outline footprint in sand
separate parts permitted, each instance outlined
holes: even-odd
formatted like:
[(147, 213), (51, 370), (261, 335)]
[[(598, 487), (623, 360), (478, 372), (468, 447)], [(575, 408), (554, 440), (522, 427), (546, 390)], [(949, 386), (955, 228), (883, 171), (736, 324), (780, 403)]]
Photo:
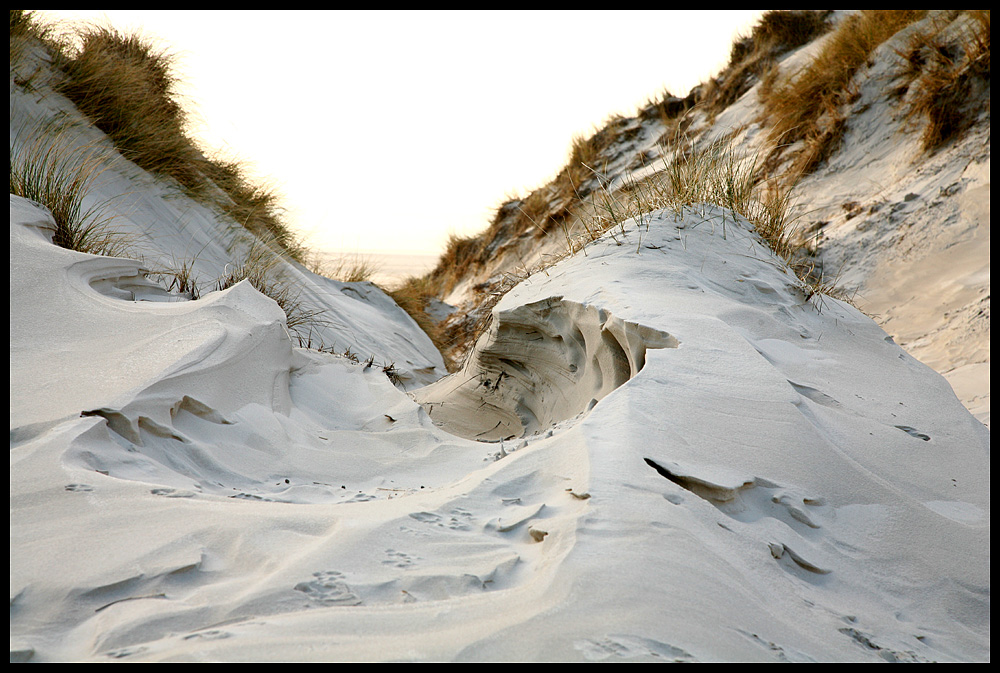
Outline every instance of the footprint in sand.
[(647, 657), (666, 661), (681, 662), (695, 662), (696, 660), (691, 654), (680, 648), (655, 640), (638, 636), (622, 635), (609, 635), (602, 639), (583, 639), (575, 642), (574, 646), (588, 661), (600, 661), (613, 657), (624, 658)]
[(413, 566), (418, 557), (411, 556), (403, 552), (399, 552), (392, 549), (387, 549), (386, 552), (387, 559), (382, 561), (382, 565), (390, 565), (399, 568), (408, 568)]
[(774, 657), (778, 662), (801, 663), (815, 663), (814, 659), (808, 655), (793, 648), (788, 649), (755, 633), (738, 629), (738, 632), (760, 648), (766, 651), (767, 655)]
[(311, 600), (324, 605), (357, 605), (361, 603), (361, 599), (354, 593), (344, 580), (344, 574), (331, 569), (330, 571), (321, 571), (313, 573), (314, 580), (297, 584), (293, 589), (305, 593)]
[(227, 496), (230, 498), (235, 499), (252, 500), (270, 502), (279, 502), (273, 499), (261, 496), (255, 494), (251, 494), (243, 492), (240, 492), (235, 494)]
[(106, 656), (113, 658), (119, 659), (144, 653), (149, 650), (144, 646), (137, 646), (135, 647), (127, 647), (114, 650), (106, 653)]
[(371, 501), (376, 499), (375, 495), (359, 492), (351, 497), (345, 502), (351, 503), (366, 502)]
[(909, 650), (901, 651), (878, 645), (874, 640), (875, 636), (864, 633), (852, 627), (841, 627), (838, 631), (856, 641), (862, 648), (875, 654), (890, 663), (929, 663), (929, 660), (913, 651)]
[(459, 508), (454, 508), (450, 513), (452, 516), (448, 519), (447, 527), (454, 530), (470, 530), (473, 519), (472, 513), (466, 510)]
[(165, 488), (155, 488), (150, 490), (151, 494), (157, 495), (170, 498), (188, 498), (195, 497), (195, 492), (170, 488), (163, 487)]
[(462, 531), (467, 531), (472, 529), (473, 517), (470, 511), (459, 508), (454, 508), (448, 513), (451, 515), (446, 518), (438, 514), (431, 512), (420, 512), (410, 513), (409, 516), (414, 519), (423, 523), (453, 530)]

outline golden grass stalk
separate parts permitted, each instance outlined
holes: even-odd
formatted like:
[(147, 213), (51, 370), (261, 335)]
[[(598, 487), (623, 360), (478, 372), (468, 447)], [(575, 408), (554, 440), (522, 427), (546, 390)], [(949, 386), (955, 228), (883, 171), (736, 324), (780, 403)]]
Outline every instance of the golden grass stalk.
[(307, 335), (312, 328), (325, 322), (322, 317), (324, 310), (312, 307), (302, 300), (300, 291), (290, 282), (283, 278), (278, 266), (283, 260), (261, 241), (254, 241), (249, 247), (241, 262), (227, 266), (225, 274), (216, 281), (216, 290), (227, 289), (244, 280), (249, 281), (253, 287), (276, 302), (286, 315), (286, 323), (289, 331), (301, 338)]
[(104, 171), (104, 162), (96, 152), (89, 150), (78, 153), (73, 151), (56, 136), (41, 133), (32, 138), (26, 138), (19, 132), (10, 145), (10, 193), (29, 199), (47, 208), (56, 222), (52, 242), (61, 247), (82, 252), (111, 256), (130, 256), (130, 237), (110, 228), (111, 217), (106, 215), (108, 202), (85, 207), (84, 199), (98, 177)]
[(380, 265), (372, 259), (359, 253), (353, 254), (343, 254), (332, 260), (323, 260), (316, 256), (310, 257), (307, 267), (316, 274), (343, 282), (358, 282), (371, 281), (380, 270)]
[(775, 253), (790, 263), (796, 251), (792, 231), (794, 219), (791, 215), (790, 200), (791, 185), (782, 185), (775, 181), (761, 181), (761, 164), (756, 155), (746, 155), (737, 151), (730, 140), (723, 140), (700, 147), (679, 141), (675, 142), (672, 157), (664, 158), (664, 169), (643, 180), (627, 180), (622, 187), (614, 191), (604, 188), (592, 198), (591, 218), (583, 224), (591, 239), (616, 229), (625, 232), (625, 223), (630, 219), (640, 226), (648, 226), (649, 213), (666, 207), (677, 213), (701, 203), (717, 204), (747, 219)]

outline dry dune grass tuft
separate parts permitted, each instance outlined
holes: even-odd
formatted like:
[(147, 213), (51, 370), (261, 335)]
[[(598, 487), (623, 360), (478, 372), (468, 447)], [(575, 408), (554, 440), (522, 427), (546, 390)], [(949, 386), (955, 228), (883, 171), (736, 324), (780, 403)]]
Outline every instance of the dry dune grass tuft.
[(227, 266), (225, 274), (216, 281), (216, 290), (225, 290), (244, 280), (249, 281), (258, 291), (274, 300), (285, 313), (287, 328), (301, 339), (307, 336), (311, 328), (323, 323), (323, 310), (310, 306), (301, 299), (299, 290), (290, 282), (283, 277), (278, 267), (282, 258), (266, 245), (257, 240), (250, 244), (241, 262)]
[(46, 207), (52, 215), (56, 225), (52, 242), (61, 247), (82, 252), (111, 256), (131, 256), (130, 238), (110, 228), (111, 217), (106, 215), (108, 203), (85, 207), (84, 200), (88, 192), (103, 170), (104, 162), (95, 150), (74, 151), (56, 135), (41, 132), (31, 138), (17, 133), (10, 146), (10, 193), (29, 199)]
[[(438, 263), (428, 276), (433, 285), (437, 295), (444, 296), (453, 289), (460, 279), (476, 269), (483, 261), (482, 251), (486, 236), (492, 230), (487, 230), (483, 235), (466, 237), (455, 234), (450, 235)], [(506, 204), (498, 210), (498, 216), (493, 220), (496, 225), (502, 211), (510, 206)], [(493, 231), (494, 236), (498, 232)]]
[(733, 43), (728, 65), (720, 74), (707, 82), (702, 93), (700, 102), (712, 117), (728, 107), (747, 91), (772, 68), (780, 56), (807, 43), (829, 29), (826, 19), (830, 12), (813, 10), (772, 10), (764, 14), (748, 36), (739, 39)]
[(357, 282), (370, 281), (380, 269), (379, 264), (370, 258), (360, 254), (344, 254), (333, 260), (324, 260), (317, 256), (311, 257), (306, 265), (313, 273), (343, 282)]
[(126, 33), (107, 26), (83, 25), (62, 34), (36, 20), (31, 13), (11, 9), (11, 69), (22, 54), (26, 40), (35, 40), (50, 53), (60, 75), (55, 81), (56, 89), (72, 101), (82, 113), (109, 137), (122, 155), (145, 170), (172, 178), (191, 195), (221, 210), (252, 232), (278, 245), (291, 257), (301, 261), (307, 252), (284, 220), (281, 198), (276, 189), (252, 178), (245, 162), (207, 157), (187, 134), (188, 122), (186, 102), (179, 97), (174, 55), (137, 33)]
[(924, 151), (933, 151), (966, 129), (981, 110), (971, 108), (969, 101), (981, 99), (975, 92), (981, 93), (990, 83), (990, 10), (965, 10), (960, 30), (956, 33), (947, 30), (958, 11), (948, 13), (928, 28), (911, 35), (903, 49), (897, 51), (904, 65), (904, 85), (900, 87), (900, 93), (908, 93), (907, 116), (910, 120), (925, 120), (922, 135)]
[(761, 101), (764, 107), (764, 115), (771, 125), (771, 137), (779, 154), (784, 147), (803, 140), (804, 146), (798, 153), (791, 170), (795, 174), (806, 174), (812, 171), (834, 150), (842, 135), (846, 121), (845, 106), (857, 96), (850, 84), (856, 71), (866, 63), (873, 50), (901, 29), (924, 16), (926, 10), (865, 10), (845, 18), (828, 38), (822, 49), (806, 67), (785, 77), (766, 79), (761, 91)]
[(159, 49), (137, 34), (126, 34), (109, 27), (86, 26), (61, 41), (56, 62), (65, 74), (56, 88), (67, 97), (109, 137), (124, 156), (146, 170), (171, 176), (187, 188), (195, 188), (203, 178), (197, 168), (200, 154), (185, 133), (187, 119), (176, 89), (177, 81), (173, 75), (174, 57), (165, 50)]
[(25, 49), (32, 42), (38, 43), (51, 39), (52, 28), (42, 22), (38, 21), (33, 11), (10, 9), (9, 14), (10, 23), (9, 30), (9, 43), (10, 51), (9, 55), (12, 73), (17, 83), (23, 85), (28, 83), (29, 79), (22, 79), (23, 75), (15, 72), (15, 67), (21, 60)]
[[(704, 203), (719, 205), (749, 221), (765, 243), (797, 277), (805, 298), (821, 311), (825, 295), (853, 304), (853, 297), (839, 286), (837, 279), (828, 277), (811, 262), (797, 233), (791, 198), (794, 181), (780, 177), (763, 179), (763, 167), (758, 155), (746, 155), (736, 150), (730, 141), (724, 140), (699, 147), (682, 141), (674, 141), (672, 157), (664, 157), (664, 169), (642, 180), (630, 180), (614, 192), (604, 189), (592, 199), (589, 218), (584, 221), (588, 239), (592, 240), (607, 233), (621, 243), (616, 232), (625, 233), (629, 219), (638, 227), (640, 248), (642, 244), (642, 228), (650, 226), (651, 212), (666, 208), (680, 215), (686, 210), (701, 208)], [(722, 219), (722, 229), (725, 236), (726, 220)]]
[(604, 188), (591, 198), (591, 217), (584, 225), (589, 237), (593, 239), (617, 228), (623, 231), (625, 222), (632, 219), (641, 227), (651, 212), (665, 208), (681, 213), (685, 209), (704, 203), (717, 204), (747, 219), (775, 252), (790, 262), (796, 250), (792, 235), (793, 218), (790, 214), (790, 185), (782, 185), (776, 180), (762, 180), (760, 163), (756, 155), (745, 155), (736, 150), (729, 139), (700, 146), (679, 140), (673, 144), (672, 156), (663, 158), (663, 168), (643, 180), (627, 180), (622, 187), (614, 191)]

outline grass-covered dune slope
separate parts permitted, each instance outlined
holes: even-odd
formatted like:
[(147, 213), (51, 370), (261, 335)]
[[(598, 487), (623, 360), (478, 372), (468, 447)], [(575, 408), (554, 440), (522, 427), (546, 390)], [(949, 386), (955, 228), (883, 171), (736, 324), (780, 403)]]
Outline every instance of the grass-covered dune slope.
[(733, 45), (729, 66), (681, 99), (666, 92), (648, 101), (632, 118), (615, 117), (589, 137), (574, 138), (568, 163), (548, 184), (500, 206), (489, 228), (475, 237), (453, 237), (435, 270), (421, 283), (461, 307), (444, 326), (451, 357), (460, 362), (495, 301), (507, 288), (566, 254), (574, 254), (594, 235), (663, 205), (706, 200), (728, 206), (747, 217), (811, 289), (849, 299), (882, 324), (909, 351), (948, 377), (965, 403), (983, 422), (989, 423), (989, 227), (990, 11), (892, 11), (834, 13), (827, 11), (768, 12), (750, 34)]
[[(920, 334), (908, 347), (975, 367), (983, 305), (986, 316), (985, 366), (988, 372), (989, 114), (962, 102), (948, 133), (926, 136), (928, 72), (960, 88), (964, 102), (988, 92), (988, 19), (972, 13), (917, 14), (892, 33), (898, 15), (773, 14), (734, 49), (734, 66), (685, 99), (662, 98), (633, 119), (615, 120), (596, 153), (580, 146), (580, 164), (540, 193), (501, 207), (495, 228), (466, 247), (468, 266), (410, 283), (406, 293), (417, 315), (433, 293), (475, 309), (445, 327), (480, 333), (450, 375), (433, 343), (394, 299), (370, 283), (324, 278), (301, 265), (302, 247), (252, 218), (265, 211), (240, 169), (224, 170), (187, 142), (174, 143), (185, 162), (145, 164), (131, 138), (145, 125), (127, 113), (84, 112), (96, 72), (128, 66), (183, 136), (162, 58), (127, 36), (93, 33), (111, 59), (92, 70), (82, 41), (64, 45), (23, 13), (11, 12), (10, 377), (10, 661), (987, 661), (990, 657), (990, 434), (941, 375), (908, 353), (872, 319), (833, 292), (828, 270), (841, 267), (840, 283), (888, 306), (882, 320)], [(849, 94), (835, 95), (809, 132), (782, 146), (763, 113), (767, 94), (809, 77), (842, 30), (870, 32), (872, 20), (889, 35), (846, 75)]]
[[(287, 327), (295, 343), (356, 359), (372, 359), (406, 385), (424, 384), (438, 378), (446, 368), (423, 330), (403, 312), (381, 290), (364, 281), (363, 268), (339, 268), (339, 280), (320, 275), (307, 250), (283, 220), (280, 196), (272, 187), (253, 181), (246, 165), (237, 160), (209, 156), (186, 135), (187, 121), (183, 102), (177, 96), (171, 56), (137, 36), (117, 33), (114, 29), (84, 26), (67, 35), (57, 35), (24, 12), (11, 10), (10, 192), (46, 206), (54, 217), (53, 242), (63, 247), (82, 252), (129, 257), (141, 263), (138, 273), (161, 287), (146, 290), (165, 300), (193, 298), (246, 281), (278, 303), (286, 315)], [(368, 306), (373, 329), (355, 333), (341, 322), (342, 306)], [(411, 310), (420, 320), (426, 319), (419, 310)]]

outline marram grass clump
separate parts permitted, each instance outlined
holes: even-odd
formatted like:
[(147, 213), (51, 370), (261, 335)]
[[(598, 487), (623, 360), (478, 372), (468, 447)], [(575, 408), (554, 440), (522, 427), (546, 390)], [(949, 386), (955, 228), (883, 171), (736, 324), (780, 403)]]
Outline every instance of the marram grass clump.
[(632, 219), (641, 226), (653, 211), (666, 208), (679, 213), (698, 204), (711, 203), (724, 207), (748, 220), (776, 254), (789, 261), (796, 249), (792, 241), (793, 218), (790, 213), (790, 186), (771, 181), (762, 180), (760, 163), (756, 155), (742, 155), (733, 145), (732, 140), (722, 140), (701, 146), (677, 140), (673, 145), (672, 155), (663, 158), (663, 168), (643, 180), (627, 179), (616, 191), (604, 188), (592, 195), (589, 211), (590, 215), (583, 222), (588, 238), (593, 239), (616, 229), (624, 231), (625, 222)]
[(950, 140), (961, 135), (984, 110), (975, 103), (982, 99), (990, 84), (990, 10), (954, 10), (939, 15), (936, 21), (909, 36), (904, 48), (896, 50), (903, 67), (903, 82), (896, 90), (901, 96), (905, 96), (906, 118), (916, 124), (922, 124), (921, 140), (925, 151), (932, 152), (943, 146)]
[(130, 238), (112, 229), (107, 203), (84, 206), (84, 198), (104, 169), (104, 162), (100, 154), (92, 149), (74, 151), (69, 144), (61, 141), (61, 136), (40, 133), (33, 136), (18, 133), (12, 141), (9, 150), (10, 178), (9, 193), (34, 201), (48, 209), (55, 223), (52, 242), (61, 247), (81, 252), (111, 256), (131, 256)]
[(196, 188), (203, 177), (198, 169), (200, 154), (185, 132), (187, 121), (185, 109), (177, 92), (178, 81), (174, 75), (174, 56), (167, 51), (158, 48), (138, 34), (123, 33), (111, 27), (85, 26), (64, 40), (56, 61), (65, 75), (59, 81), (57, 89), (68, 98), (99, 128), (110, 137), (121, 154), (147, 171), (169, 175), (188, 188)]
[(783, 149), (800, 141), (803, 143), (789, 171), (794, 174), (802, 175), (812, 172), (836, 149), (846, 126), (846, 107), (858, 96), (851, 82), (856, 72), (866, 64), (872, 52), (901, 29), (923, 17), (927, 10), (864, 10), (843, 19), (808, 65), (781, 78), (772, 73), (765, 79), (760, 91), (760, 98), (775, 150), (768, 163), (776, 163)]
[(722, 72), (707, 82), (701, 93), (699, 102), (713, 118), (735, 102), (774, 67), (780, 56), (811, 41), (829, 29), (827, 22), (830, 10), (772, 10), (765, 13), (747, 36), (738, 38), (732, 45), (729, 62)]
[(593, 240), (606, 233), (625, 232), (626, 221), (633, 220), (638, 227), (649, 226), (651, 212), (667, 208), (679, 214), (706, 203), (720, 206), (748, 220), (766, 244), (798, 278), (808, 298), (825, 295), (850, 302), (852, 298), (828, 278), (823, 276), (802, 252), (803, 247), (795, 230), (796, 217), (791, 199), (794, 182), (779, 176), (767, 180), (761, 159), (767, 152), (747, 154), (738, 150), (730, 138), (701, 145), (677, 139), (672, 145), (672, 154), (663, 156), (663, 168), (642, 180), (627, 179), (617, 190), (602, 189), (592, 197), (587, 216), (583, 220), (587, 240)]
[(120, 154), (146, 171), (173, 179), (190, 195), (224, 212), (249, 231), (277, 244), (292, 258), (301, 261), (305, 259), (307, 251), (285, 221), (280, 195), (275, 188), (251, 177), (245, 162), (207, 156), (188, 135), (188, 103), (180, 95), (174, 54), (137, 33), (123, 32), (108, 26), (82, 25), (60, 36), (29, 14), (11, 10), (11, 68), (15, 67), (27, 40), (34, 40), (49, 52), (60, 75), (54, 79), (56, 89), (72, 101), (81, 112), (109, 137)]
[(312, 328), (323, 323), (324, 310), (311, 306), (301, 298), (301, 294), (294, 284), (283, 277), (279, 268), (281, 257), (261, 242), (254, 240), (242, 257), (242, 261), (227, 266), (225, 274), (216, 281), (216, 290), (225, 290), (244, 280), (248, 281), (253, 287), (276, 302), (286, 315), (286, 323), (290, 332), (301, 339), (307, 336)]
[(441, 327), (427, 312), (429, 301), (434, 296), (433, 285), (427, 278), (419, 278), (411, 276), (394, 288), (387, 289), (386, 293), (407, 313), (428, 336), (435, 347), (445, 360), (446, 367), (450, 372), (455, 370), (455, 363), (450, 360), (448, 355), (450, 346)]

